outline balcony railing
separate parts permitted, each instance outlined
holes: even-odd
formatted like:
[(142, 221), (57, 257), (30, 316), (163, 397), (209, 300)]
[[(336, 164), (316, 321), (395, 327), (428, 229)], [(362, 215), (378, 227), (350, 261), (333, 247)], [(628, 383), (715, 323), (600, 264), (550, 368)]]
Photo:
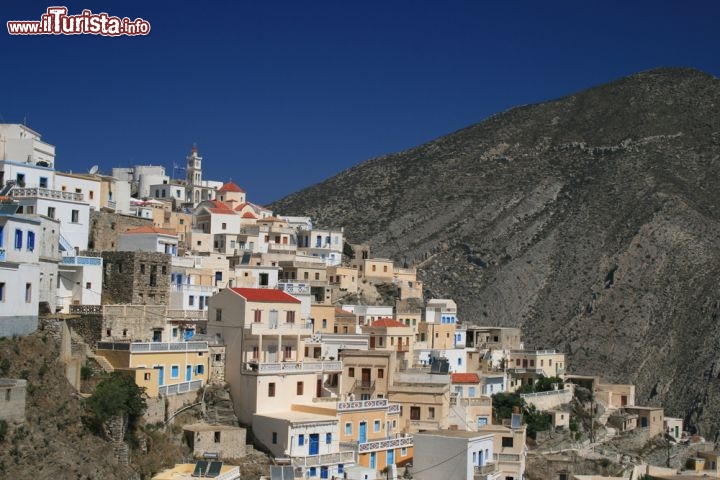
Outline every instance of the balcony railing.
[(387, 450), (392, 448), (411, 447), (413, 446), (413, 437), (410, 435), (397, 436), (399, 437), (389, 439), (359, 443), (358, 448), (358, 452), (362, 453), (367, 452), (383, 450)]
[(305, 373), (318, 372), (316, 373), (327, 372), (342, 372), (342, 362), (338, 361), (314, 362), (310, 361), (308, 362), (262, 362), (264, 363), (249, 362), (245, 363), (245, 372), (264, 374), (287, 373), (298, 372)]
[(184, 382), (170, 385), (162, 386), (158, 387), (159, 394), (164, 396), (168, 396), (180, 394), (198, 390), (202, 387), (202, 380), (194, 380), (196, 381)]
[(380, 399), (375, 399), (355, 401), (339, 402), (337, 404), (337, 411), (340, 412), (359, 410), (363, 410), (381, 408), (387, 408), (389, 404), (388, 400), (384, 398)]
[(70, 305), (69, 310), (71, 314), (90, 315), (102, 315), (103, 311), (103, 305)]
[(291, 333), (295, 332), (302, 335), (310, 335), (312, 332), (312, 323), (295, 323), (279, 322), (275, 324), (271, 324), (260, 322), (256, 323), (249, 323), (244, 326), (245, 329), (250, 329), (250, 334), (255, 335), (273, 333), (281, 334), (286, 333)]
[(166, 342), (98, 342), (97, 349), (110, 350), (128, 350), (133, 353), (164, 352), (208, 351), (208, 341), (191, 341), (189, 342), (176, 342), (172, 343)]
[(474, 474), (477, 475), (485, 475), (490, 474), (496, 472), (498, 468), (496, 464), (491, 462), (487, 462), (486, 464), (482, 466), (477, 466), (479, 465), (474, 466)]
[(351, 463), (356, 461), (354, 451), (341, 451), (339, 452), (326, 454), (297, 457), (292, 457), (292, 464), (296, 467), (306, 467), (327, 465), (345, 463)]
[(84, 197), (82, 193), (69, 192), (58, 190), (53, 190), (45, 188), (33, 187), (15, 187), (12, 191), (12, 197), (41, 197), (82, 202)]
[(87, 266), (85, 265), (94, 266), (102, 266), (102, 257), (73, 256), (66, 256), (61, 258), (61, 265), (74, 265)]
[(169, 309), (165, 312), (167, 317), (172, 320), (205, 320), (207, 316), (207, 311), (203, 310), (193, 310), (173, 309)]
[(186, 292), (191, 293), (199, 293), (212, 294), (217, 292), (218, 288), (214, 286), (201, 285), (187, 284), (172, 284), (171, 289), (172, 292), (178, 292), (182, 293)]

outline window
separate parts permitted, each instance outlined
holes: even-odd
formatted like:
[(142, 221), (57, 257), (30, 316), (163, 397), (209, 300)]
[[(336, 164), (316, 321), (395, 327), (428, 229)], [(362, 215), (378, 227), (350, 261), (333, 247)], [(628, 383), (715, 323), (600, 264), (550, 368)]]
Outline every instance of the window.
[(92, 283), (90, 282), (86, 282), (85, 289), (90, 290), (92, 289)]
[(179, 366), (177, 365), (172, 365), (171, 368), (171, 378), (179, 378)]
[(299, 434), (298, 437), (298, 444), (299, 446), (303, 446), (304, 444), (304, 434)]
[(25, 302), (27, 303), (31, 303), (32, 301), (32, 284), (30, 283), (26, 283), (25, 294)]
[(33, 251), (35, 247), (35, 233), (31, 231), (27, 231), (27, 250), (29, 251)]
[(188, 298), (188, 305), (190, 306), (194, 306), (194, 296), (192, 295), (191, 294)]
[(471, 397), (475, 397), (476, 393), (476, 388), (473, 386), (468, 388), (468, 395)]
[(380, 420), (376, 420), (378, 419), (374, 420), (373, 426), (374, 432), (380, 432), (381, 427), (381, 423)]
[(322, 322), (322, 328), (325, 329), (327, 328), (327, 319), (323, 319)]
[(55, 217), (55, 207), (48, 207), (47, 210), (47, 216), (52, 219), (56, 218)]
[(140, 264), (140, 272), (141, 274), (145, 274), (145, 264)]
[(288, 346), (290, 345), (284, 347), (284, 359), (291, 359), (292, 355), (292, 346)]
[(270, 382), (268, 385), (268, 397), (275, 397), (275, 386), (276, 386), (274, 382)]
[(272, 442), (273, 444), (277, 444), (277, 432), (272, 432)]
[(221, 225), (221, 229), (224, 230), (228, 229), (227, 228), (227, 224), (226, 223), (222, 223)]
[(15, 233), (15, 238), (14, 245), (16, 250), (20, 250), (22, 248), (23, 238), (22, 230), (16, 228)]
[(378, 368), (377, 374), (377, 378), (384, 378), (384, 369), (382, 368)]
[(319, 272), (315, 272), (315, 280), (320, 280), (320, 274)]
[(39, 187), (42, 188), (47, 188), (48, 184), (48, 178), (46, 177), (40, 177), (39, 180)]
[(286, 322), (289, 323), (294, 323), (295, 319), (295, 312), (293, 311), (287, 311), (286, 314)]
[(296, 384), (296, 394), (299, 395), (303, 395), (304, 391), (304, 382), (300, 381), (299, 380)]
[(348, 377), (353, 378), (354, 376), (355, 371), (354, 367), (349, 367), (348, 372)]
[(0, 225), (0, 247), (3, 247), (4, 245), (4, 225)]
[(221, 439), (221, 433), (220, 431), (216, 431), (215, 433), (214, 431), (214, 443), (220, 443)]
[(6, 283), (2, 282), (0, 284), (0, 302), (4, 302), (5, 300), (5, 294), (4, 296), (5, 288), (5, 284)]
[(260, 323), (262, 318), (262, 311), (258, 309), (254, 311), (254, 322), (256, 323)]
[(16, 182), (18, 187), (25, 187), (25, 174), (19, 173), (17, 173), (16, 178)]
[(434, 419), (435, 417), (435, 408), (433, 407), (429, 407), (428, 410), (428, 418), (430, 419)]
[(352, 435), (352, 423), (350, 422), (346, 422), (345, 425), (345, 435)]
[(337, 471), (339, 474), (343, 473), (344, 469), (344, 465), (342, 464), (338, 464), (337, 467)]
[(71, 213), (71, 223), (79, 223), (79, 210), (72, 210)]
[(90, 190), (89, 193), (89, 199), (94, 199), (94, 191)]
[(144, 373), (144, 379), (145, 381), (149, 381), (151, 378), (151, 374), (149, 373)]
[(504, 447), (513, 447), (513, 437), (502, 437), (502, 441), (501, 446)]
[(420, 407), (414, 406), (413, 405), (410, 409), (410, 416), (411, 420), (420, 420)]
[(310, 467), (309, 470), (309, 476), (312, 477), (316, 477), (317, 475), (317, 468), (315, 467)]
[(222, 320), (222, 309), (216, 309), (216, 314), (215, 318), (216, 322), (221, 322)]

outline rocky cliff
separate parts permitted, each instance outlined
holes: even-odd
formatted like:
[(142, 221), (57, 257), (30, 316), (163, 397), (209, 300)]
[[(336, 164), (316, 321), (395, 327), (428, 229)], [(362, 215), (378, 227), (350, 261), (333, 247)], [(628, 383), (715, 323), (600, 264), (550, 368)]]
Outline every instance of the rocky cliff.
[(281, 214), (309, 214), (321, 224), (345, 227), (349, 240), (369, 242), (375, 254), (418, 265), (430, 296), (455, 298), (463, 320), (482, 324), (522, 326), (528, 344), (537, 347), (555, 347), (567, 352), (571, 371), (602, 375), (606, 380), (637, 383), (639, 402), (665, 405), (668, 414), (682, 416), (711, 438), (720, 425), (720, 292), (717, 285), (720, 274), (720, 79), (689, 69), (659, 69), (634, 75), (547, 103), (515, 108), (411, 150), (367, 161), (321, 183), (276, 202), (271, 207)]

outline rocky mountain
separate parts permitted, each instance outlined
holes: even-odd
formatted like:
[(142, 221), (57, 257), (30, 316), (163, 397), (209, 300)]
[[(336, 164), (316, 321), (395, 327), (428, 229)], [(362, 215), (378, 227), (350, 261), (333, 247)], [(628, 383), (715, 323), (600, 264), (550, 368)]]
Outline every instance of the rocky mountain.
[(271, 205), (278, 213), (311, 215), (320, 224), (344, 227), (350, 241), (371, 243), (373, 254), (418, 266), (429, 296), (455, 298), (463, 320), (474, 323), (522, 327), (529, 346), (557, 348), (568, 353), (571, 372), (600, 375), (610, 381), (635, 383), (641, 404), (664, 404), (668, 415), (682, 416), (711, 440), (720, 425), (720, 213), (720, 79), (691, 69), (666, 68), (641, 73), (553, 101), (515, 108), (411, 150), (370, 160)]

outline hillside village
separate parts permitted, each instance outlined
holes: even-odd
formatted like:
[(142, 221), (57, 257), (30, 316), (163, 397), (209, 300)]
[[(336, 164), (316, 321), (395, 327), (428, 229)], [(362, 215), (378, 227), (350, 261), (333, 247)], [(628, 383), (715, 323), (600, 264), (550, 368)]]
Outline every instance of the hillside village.
[[(374, 256), (369, 245), (347, 243), (342, 225), (315, 225), (311, 217), (285, 216), (252, 202), (237, 182), (205, 180), (201, 152), (194, 145), (187, 156), (182, 181), (167, 175), (164, 166), (115, 167), (108, 176), (95, 168), (84, 174), (57, 171), (54, 147), (25, 125), (4, 124), (0, 132), (0, 337), (21, 337), (46, 327), (60, 333), (62, 352), (60, 359), (68, 382), (84, 397), (87, 378), (117, 372), (128, 376), (146, 395), (145, 423), (171, 425), (182, 412), (197, 411), (196, 422), (179, 425), (195, 460), (156, 473), (153, 479), (205, 478), (240, 479), (242, 458), (262, 451), (270, 457), (267, 478), (373, 479), (388, 478), (496, 480), (598, 478), (687, 478), (718, 475), (715, 445), (685, 431), (682, 419), (667, 416), (660, 405), (636, 405), (634, 385), (605, 383), (602, 378), (577, 373), (553, 345), (524, 345), (520, 328), (467, 324), (452, 298), (428, 298), (414, 267)], [(0, 380), (0, 419), (13, 428), (24, 423), (27, 378), (4, 378)], [(130, 462), (123, 419), (108, 428), (119, 464)], [(618, 447), (629, 443), (641, 448), (651, 443), (675, 455), (653, 462)], [(222, 416), (206, 407), (206, 392), (228, 396), (232, 408)], [(606, 477), (588, 476), (587, 462), (604, 465)]]

